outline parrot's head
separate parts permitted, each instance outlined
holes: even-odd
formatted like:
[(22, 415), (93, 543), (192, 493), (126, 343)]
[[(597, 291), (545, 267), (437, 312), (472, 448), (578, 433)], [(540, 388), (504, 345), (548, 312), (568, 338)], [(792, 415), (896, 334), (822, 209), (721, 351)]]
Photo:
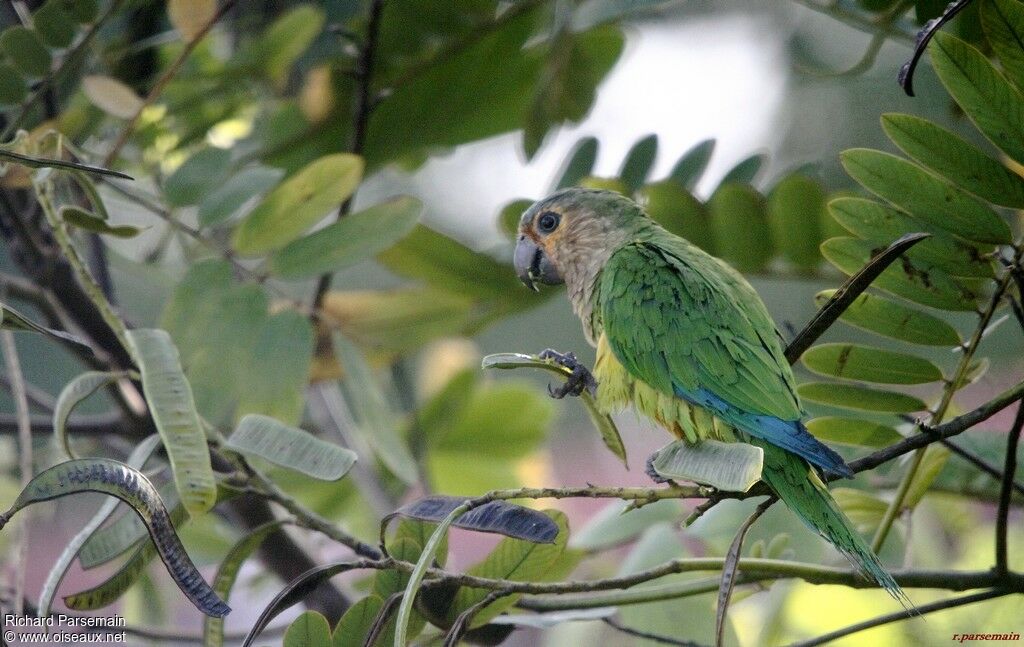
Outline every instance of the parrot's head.
[(630, 199), (612, 191), (577, 188), (572, 188), (559, 191), (535, 203), (524, 212), (519, 223), (517, 242), (514, 255), (514, 266), (521, 281), (530, 289), (537, 290), (537, 283), (555, 285), (587, 276), (600, 269), (614, 250), (629, 240), (637, 227), (649, 220), (640, 208)]

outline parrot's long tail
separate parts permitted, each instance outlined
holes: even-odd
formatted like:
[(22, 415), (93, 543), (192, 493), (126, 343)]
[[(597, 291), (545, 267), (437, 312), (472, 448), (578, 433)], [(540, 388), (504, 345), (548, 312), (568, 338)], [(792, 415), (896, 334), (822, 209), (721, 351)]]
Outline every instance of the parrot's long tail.
[(762, 478), (780, 498), (804, 523), (826, 539), (848, 558), (867, 578), (875, 581), (906, 608), (914, 609), (910, 600), (881, 563), (868, 544), (842, 512), (822, 481), (803, 459), (771, 444), (751, 438), (750, 443), (758, 445), (764, 450)]

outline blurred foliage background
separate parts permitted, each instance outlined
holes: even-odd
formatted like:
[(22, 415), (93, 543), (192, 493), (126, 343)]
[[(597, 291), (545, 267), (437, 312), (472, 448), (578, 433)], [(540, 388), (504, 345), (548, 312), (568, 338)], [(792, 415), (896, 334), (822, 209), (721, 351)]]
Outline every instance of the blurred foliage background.
[[(594, 358), (566, 301), (554, 289), (536, 296), (520, 286), (510, 265), (514, 225), (525, 206), (557, 187), (581, 184), (635, 196), (665, 226), (737, 266), (751, 278), (788, 339), (816, 312), (816, 295), (843, 282), (846, 259), (921, 225), (915, 221), (858, 230), (825, 206), (830, 199), (868, 195), (845, 171), (839, 152), (853, 147), (898, 152), (878, 121), (885, 112), (913, 113), (991, 150), (925, 62), (916, 75), (917, 98), (906, 97), (894, 79), (922, 22), (940, 13), (946, 2), (676, 0), (275, 1), (14, 0), (0, 4), (0, 97), (5, 151), (116, 168), (135, 179), (71, 176), (9, 164), (0, 180), (0, 283), (4, 300), (33, 320), (84, 338), (93, 351), (19, 333), (17, 347), (32, 409), (34, 473), (67, 458), (53, 438), (55, 399), (83, 371), (125, 371), (134, 364), (50, 230), (64, 230), (110, 303), (131, 328), (162, 328), (171, 335), (201, 419), (225, 434), (249, 414), (265, 415), (353, 451), (360, 459), (342, 481), (310, 479), (311, 467), (253, 462), (302, 506), (372, 545), (382, 516), (428, 492), (470, 496), (521, 486), (649, 485), (642, 461), (669, 439), (627, 413), (619, 418), (630, 469), (605, 449), (579, 402), (549, 400), (542, 375), (483, 373), (478, 366), (488, 352), (573, 350), (589, 364)], [(890, 285), (889, 292), (945, 312), (938, 340), (914, 348), (913, 356), (953, 371), (951, 390), (906, 384), (903, 398), (862, 416), (864, 393), (842, 396), (804, 367), (797, 371), (818, 432), (852, 458), (901, 438), (916, 412), (938, 405), (950, 417), (974, 407), (1018, 381), (1022, 366), (1018, 328), (1007, 307), (995, 314), (973, 362), (958, 362), (999, 267), (954, 259), (950, 290), (920, 297)], [(600, 578), (640, 571), (673, 558), (723, 555), (752, 503), (727, 500), (681, 531), (690, 503), (666, 500), (621, 516), (622, 503), (580, 499), (550, 503), (565, 514), (572, 535), (537, 573), (506, 573), (486, 558), (506, 551), (487, 536), (454, 530), (446, 566), (523, 580)], [(962, 456), (934, 448), (881, 553), (888, 566), (988, 569), (1000, 482)], [(127, 566), (111, 561), (148, 541), (129, 511), (92, 535), (65, 576), (61, 593), (97, 587), (127, 620), (183, 645), (200, 636), (202, 621), (151, 558)], [(783, 581), (737, 589), (724, 642), (745, 646), (788, 644), (896, 609), (884, 592)], [(349, 549), (309, 530), (275, 528), (239, 570), (225, 631), (237, 638), (284, 583), (313, 566), (350, 554)], [(136, 383), (121, 374), (79, 388), (64, 430), (78, 455), (123, 458), (154, 429)], [(97, 494), (34, 508), (24, 537), (0, 534), (11, 591), (35, 601), (55, 560), (104, 501)], [(158, 461), (153, 478), (180, 515), (182, 541), (209, 581), (237, 541), (281, 513), (265, 496), (235, 493), (207, 514), (184, 515), (169, 468)], [(845, 637), (842, 645), (933, 644), (958, 633), (1020, 631), (1020, 597), (1010, 596)], [(715, 594), (619, 607), (615, 624), (684, 641), (713, 643)], [(752, 528), (744, 549), (752, 556), (843, 563), (778, 505)], [(893, 462), (845, 486), (836, 498), (866, 533), (876, 532), (905, 467)], [(504, 644), (659, 644), (592, 618), (515, 630)], [(382, 572), (374, 578), (345, 576), (323, 585), (306, 602), (335, 626), (350, 602), (402, 590)], [(21, 488), (15, 400), (3, 395), (0, 501), (13, 500)], [(957, 439), (970, 454), (1000, 467), (1010, 418), (1004, 412)], [(990, 56), (978, 1), (946, 29)], [(828, 331), (823, 341), (907, 349), (845, 324)], [(423, 546), (422, 530), (405, 521), (395, 537), (413, 562)], [(930, 269), (965, 249), (961, 238), (913, 258)], [(1017, 195), (1002, 201), (966, 184), (1016, 226)], [(851, 233), (844, 253), (829, 254), (821, 242)], [(820, 346), (815, 374), (839, 375)], [(272, 624), (275, 642), (299, 611), (291, 610)], [(948, 594), (915, 589), (910, 597), (920, 605)], [(851, 171), (861, 185), (893, 203), (880, 187)], [(688, 573), (656, 580), (655, 585), (697, 578)], [(1015, 509), (1009, 543), (1022, 539)], [(1012, 150), (996, 156), (1017, 174)], [(438, 630), (427, 627), (420, 641), (438, 640)], [(38, 198), (50, 190), (54, 214)]]

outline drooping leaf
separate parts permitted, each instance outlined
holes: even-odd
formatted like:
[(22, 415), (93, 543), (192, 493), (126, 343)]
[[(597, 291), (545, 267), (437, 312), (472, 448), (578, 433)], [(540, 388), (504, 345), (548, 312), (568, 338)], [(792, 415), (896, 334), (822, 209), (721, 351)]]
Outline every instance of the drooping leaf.
[(807, 429), (817, 438), (824, 442), (864, 447), (879, 448), (888, 446), (902, 440), (902, 436), (889, 426), (858, 418), (836, 417), (830, 416), (811, 419), (806, 422)]
[(199, 150), (182, 163), (166, 180), (163, 187), (166, 200), (172, 206), (180, 206), (198, 204), (208, 195), (223, 184), (230, 170), (231, 150), (211, 146)]
[(39, 333), (61, 341), (71, 342), (91, 350), (87, 342), (80, 338), (63, 331), (47, 328), (35, 323), (16, 310), (4, 303), (0, 303), (0, 329), (16, 331), (26, 331)]
[(43, 77), (49, 73), (52, 61), (51, 55), (35, 31), (20, 25), (14, 25), (0, 32), (0, 49), (21, 74), (31, 77)]
[(639, 188), (646, 180), (652, 168), (656, 158), (658, 149), (658, 138), (656, 134), (651, 134), (637, 141), (627, 153), (620, 170), (619, 177), (630, 193)]
[(90, 75), (83, 77), (81, 84), (82, 90), (91, 103), (101, 110), (112, 116), (124, 119), (130, 119), (143, 107), (142, 99), (130, 88), (120, 81), (108, 76)]
[(986, 243), (1002, 244), (1011, 242), (1011, 233), (1005, 221), (992, 210), (962, 190), (928, 173), (915, 164), (890, 154), (866, 149), (852, 149), (841, 153), (841, 160), (848, 173), (870, 191), (924, 222), (966, 239)]
[(804, 400), (840, 407), (860, 410), (899, 413), (908, 413), (927, 410), (927, 404), (916, 397), (901, 393), (881, 390), (855, 385), (820, 382), (799, 384), (796, 393)]
[(708, 139), (699, 142), (681, 156), (669, 174), (669, 178), (685, 187), (689, 190), (693, 190), (705, 171), (715, 148), (716, 140)]
[(280, 181), (284, 174), (280, 169), (261, 166), (254, 166), (240, 171), (215, 188), (201, 201), (198, 212), (198, 223), (204, 227), (214, 226), (226, 220), (234, 214), (251, 199), (259, 197)]
[[(235, 544), (221, 562), (213, 581), (212, 588), (217, 595), (225, 601), (229, 599), (230, 592), (241, 568), (245, 561), (269, 535), (280, 529), (285, 523), (280, 520), (276, 520), (261, 525), (253, 529)], [(224, 640), (224, 622), (222, 618), (217, 618), (206, 616), (204, 620), (203, 631), (203, 647), (222, 647)]]
[(321, 440), (304, 430), (286, 425), (270, 417), (251, 413), (243, 417), (235, 430), (227, 440), (227, 446), (245, 455), (262, 458), (277, 465), (291, 469), (321, 480), (334, 481), (341, 479), (355, 463), (357, 458), (355, 453), (338, 445)]
[(205, 434), (201, 426), (188, 382), (181, 369), (177, 350), (166, 331), (154, 329), (129, 330), (127, 337), (133, 357), (139, 367), (142, 378), (143, 390), (153, 418), (164, 444), (174, 476), (175, 483), (185, 509), (196, 517), (212, 508), (216, 500), (216, 488)]
[(356, 155), (341, 153), (325, 156), (311, 163), (273, 189), (235, 229), (232, 239), (232, 247), (243, 255), (260, 255), (280, 249), (296, 238), (351, 196), (362, 179), (363, 161)]
[(284, 636), (283, 647), (331, 647), (332, 643), (331, 631), (327, 619), (320, 613), (313, 611), (305, 611), (289, 625)]
[[(50, 570), (40, 592), (38, 607), (39, 617), (49, 616), (54, 596), (68, 569), (81, 548), (93, 534), (110, 516), (118, 506), (120, 499), (112, 497), (105, 500), (97, 512), (65, 546), (61, 554)], [(126, 463), (131, 468), (141, 470), (160, 443), (159, 435), (153, 434), (138, 444), (129, 456)]]
[(981, 3), (981, 20), (988, 43), (992, 46), (1002, 65), (1002, 70), (1018, 88), (1024, 88), (1024, 48), (1020, 47), (1024, 39), (1024, 9), (1017, 0), (991, 0), (993, 1)]
[(93, 233), (110, 235), (124, 239), (132, 238), (140, 234), (144, 229), (135, 226), (127, 225), (112, 225), (100, 217), (86, 211), (73, 206), (62, 206), (60, 210), (60, 216), (63, 221), (70, 225)]
[(1012, 208), (1024, 208), (1024, 179), (956, 134), (929, 121), (912, 115), (888, 113), (882, 116), (883, 128), (896, 145), (914, 160), (979, 197), (993, 203)]
[(824, 191), (820, 184), (805, 175), (794, 173), (781, 180), (770, 193), (767, 203), (768, 220), (771, 230), (773, 244), (785, 259), (803, 271), (813, 271), (821, 261), (821, 256), (818, 248), (821, 241), (819, 222), (820, 212), (824, 205)]
[(690, 481), (711, 486), (724, 491), (745, 492), (760, 480), (763, 461), (763, 451), (758, 447), (744, 443), (726, 443), (709, 439), (693, 444), (680, 440), (674, 441), (656, 452), (650, 465), (656, 473), (667, 479)]
[(990, 278), (995, 275), (992, 261), (983, 257), (980, 248), (933, 226), (923, 223), (900, 211), (872, 200), (857, 198), (839, 198), (828, 203), (828, 208), (837, 222), (863, 240), (881, 245), (911, 231), (926, 231), (931, 233), (930, 237), (918, 243), (906, 253), (906, 257), (944, 270), (955, 276)]
[(967, 115), (990, 141), (1019, 163), (1024, 161), (1024, 96), (999, 73), (985, 55), (969, 44), (949, 34), (938, 33), (930, 49), (932, 64), (943, 84)]
[(770, 230), (768, 226), (765, 200), (759, 193), (747, 184), (728, 182), (719, 186), (708, 202), (716, 250), (719, 256), (743, 272), (755, 272), (763, 269), (772, 255)]
[(325, 273), (334, 272), (367, 260), (396, 243), (408, 234), (415, 225), (422, 210), (422, 203), (414, 198), (403, 196), (379, 204), (357, 213), (348, 215), (339, 221), (302, 238), (293, 241), (272, 256), (270, 262), (270, 273), (285, 279), (303, 279)]
[[(904, 257), (900, 263), (888, 267), (873, 283), (874, 287), (921, 304), (939, 309), (955, 311), (974, 311), (982, 294), (966, 284), (967, 279), (954, 279), (940, 269), (923, 265)], [(831, 263), (845, 273), (852, 274), (859, 270), (871, 257), (874, 249), (870, 243), (851, 238), (833, 238), (824, 242), (821, 247), (822, 254)]]
[(853, 380), (887, 384), (920, 384), (938, 381), (943, 378), (942, 371), (930, 361), (912, 355), (849, 343), (827, 343), (813, 347), (803, 354), (803, 363), (808, 369), (815, 373)]
[(560, 189), (577, 185), (582, 178), (592, 173), (599, 149), (599, 141), (593, 137), (586, 137), (580, 139), (572, 149), (563, 165), (562, 170), (558, 175), (559, 179), (555, 184), (554, 189)]
[(122, 463), (110, 459), (93, 458), (73, 460), (61, 463), (35, 476), (2, 518), (8, 519), (19, 510), (31, 504), (85, 491), (100, 492), (114, 496), (129, 504), (145, 523), (162, 560), (181, 590), (197, 608), (209, 615), (224, 616), (231, 610), (211, 589), (193, 565), (172, 526), (170, 518), (156, 490), (144, 474)]
[[(468, 511), (457, 518), (452, 525), (462, 528), (483, 532), (494, 533), (538, 543), (553, 543), (558, 532), (558, 527), (549, 517), (534, 510), (504, 501), (493, 501)], [(399, 516), (430, 522), (440, 522), (453, 510), (466, 501), (464, 498), (441, 495), (433, 495), (404, 505), (385, 519)]]
[[(55, 403), (53, 413), (53, 430), (55, 439), (68, 458), (75, 458), (70, 442), (66, 427), (66, 423), (74, 407), (104, 386), (125, 376), (125, 373), (90, 371), (78, 376), (68, 383), (61, 391)], [(131, 465), (137, 468), (142, 466)]]
[[(109, 524), (96, 530), (87, 540), (78, 553), (79, 562), (82, 568), (88, 570), (107, 563), (138, 547), (148, 535), (145, 525), (134, 513), (126, 512)], [(169, 512), (172, 524), (177, 528), (189, 517), (182, 506), (173, 482), (168, 482), (157, 488), (161, 498)]]
[[(955, 347), (962, 343), (959, 333), (948, 323), (937, 317), (874, 294), (862, 293), (844, 312), (840, 318), (844, 322), (859, 328), (894, 339), (921, 345)], [(816, 295), (815, 302), (819, 307), (835, 294), (835, 290), (825, 290)]]

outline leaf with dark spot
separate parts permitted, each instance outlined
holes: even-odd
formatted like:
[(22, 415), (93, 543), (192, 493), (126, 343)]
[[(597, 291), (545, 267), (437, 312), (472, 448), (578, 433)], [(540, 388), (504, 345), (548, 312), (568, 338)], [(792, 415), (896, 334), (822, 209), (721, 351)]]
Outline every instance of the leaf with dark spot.
[[(549, 517), (539, 512), (514, 504), (503, 501), (492, 501), (469, 511), (462, 515), (452, 524), (456, 527), (483, 532), (500, 534), (537, 543), (553, 543), (558, 533), (558, 527)], [(404, 506), (385, 518), (384, 523), (397, 516), (432, 522), (440, 522), (453, 510), (465, 502), (464, 498), (436, 495), (417, 500)]]

